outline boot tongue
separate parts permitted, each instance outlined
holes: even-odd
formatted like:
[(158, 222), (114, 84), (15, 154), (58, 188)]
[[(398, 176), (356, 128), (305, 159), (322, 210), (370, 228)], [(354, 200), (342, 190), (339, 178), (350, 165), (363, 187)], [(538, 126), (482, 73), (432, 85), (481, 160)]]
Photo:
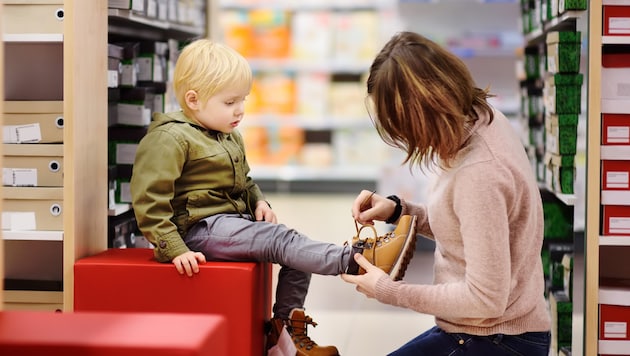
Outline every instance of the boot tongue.
[(303, 310), (295, 309), (291, 313), (289, 317), (289, 322), (295, 334), (305, 334), (307, 325), (306, 324), (306, 317)]

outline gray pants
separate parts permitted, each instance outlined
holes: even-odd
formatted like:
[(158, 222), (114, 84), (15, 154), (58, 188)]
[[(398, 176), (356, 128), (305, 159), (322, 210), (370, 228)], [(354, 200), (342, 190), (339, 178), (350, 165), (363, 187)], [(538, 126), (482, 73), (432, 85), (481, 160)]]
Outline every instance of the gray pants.
[(315, 241), (296, 231), (282, 224), (252, 221), (235, 214), (218, 214), (204, 219), (191, 228), (183, 240), (192, 251), (202, 252), (208, 261), (255, 261), (281, 264), (276, 291), (276, 302), (273, 308), (274, 317), (287, 318), (292, 308), (303, 308), (312, 273), (324, 275), (338, 275), (346, 271), (352, 254), (352, 247)]

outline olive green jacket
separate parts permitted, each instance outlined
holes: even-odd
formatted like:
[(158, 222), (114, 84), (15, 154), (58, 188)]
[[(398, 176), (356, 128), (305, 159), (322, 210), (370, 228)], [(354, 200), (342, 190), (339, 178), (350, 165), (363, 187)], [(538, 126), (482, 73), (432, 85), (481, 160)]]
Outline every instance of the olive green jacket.
[(155, 246), (154, 253), (158, 261), (167, 262), (190, 249), (185, 245), (183, 238), (190, 227), (203, 218), (220, 213), (252, 214), (257, 201), (265, 199), (259, 188), (248, 175), (250, 169), (246, 160), (242, 137), (237, 131), (227, 134), (208, 130), (200, 126), (180, 112), (173, 112), (168, 114), (156, 113), (146, 135), (139, 144), (136, 154), (131, 181), (131, 193), (133, 207), (139, 228), (145, 237)]

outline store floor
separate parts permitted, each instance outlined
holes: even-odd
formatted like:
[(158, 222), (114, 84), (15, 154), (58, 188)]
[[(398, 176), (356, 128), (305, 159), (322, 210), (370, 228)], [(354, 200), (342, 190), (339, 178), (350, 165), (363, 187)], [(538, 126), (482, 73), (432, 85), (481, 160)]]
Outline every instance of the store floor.
[[(365, 355), (370, 356), (385, 355), (415, 336), (434, 325), (433, 317), (408, 310), (382, 304), (355, 291), (354, 286), (344, 282), (338, 277), (314, 275), (306, 302), (306, 313), (318, 323), (317, 327), (309, 327), (308, 331), (313, 340), (322, 345), (335, 345), (343, 356)], [(350, 206), (356, 195), (334, 194), (266, 194), (278, 217), (279, 222), (303, 232), (313, 239), (341, 244), (356, 234), (356, 228), (350, 212)], [(418, 249), (406, 273), (405, 280), (411, 283), (430, 283), (432, 279), (432, 268), (433, 256), (431, 251)], [(387, 231), (387, 226), (376, 224), (379, 235)]]

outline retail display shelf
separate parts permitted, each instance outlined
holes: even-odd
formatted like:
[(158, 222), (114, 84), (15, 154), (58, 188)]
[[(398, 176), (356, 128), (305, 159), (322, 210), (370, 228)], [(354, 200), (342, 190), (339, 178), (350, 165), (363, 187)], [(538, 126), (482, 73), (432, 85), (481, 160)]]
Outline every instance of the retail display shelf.
[(63, 34), (47, 33), (22, 33), (20, 34), (3, 34), (3, 42), (63, 42)]
[(630, 160), (630, 146), (624, 145), (601, 145), (600, 150), (600, 155), (602, 160)]
[(181, 34), (186, 36), (193, 35), (202, 35), (206, 32), (204, 28), (197, 26), (187, 25), (170, 22), (147, 17), (134, 14), (131, 10), (117, 9), (108, 9), (108, 32), (121, 35), (144, 37), (148, 39), (154, 39), (163, 38), (165, 32), (172, 34)]
[(36, 241), (63, 241), (63, 231), (47, 231), (43, 230), (25, 231), (18, 231), (2, 230), (2, 240), (19, 240), (23, 241), (27, 240)]
[(378, 164), (373, 166), (345, 166), (323, 167), (291, 166), (252, 166), (250, 174), (254, 180), (262, 179), (265, 180), (290, 181), (304, 180), (321, 181), (341, 181), (345, 180), (352, 181), (361, 180), (372, 181), (376, 180), (381, 172), (381, 168)]
[(601, 205), (626, 205), (630, 200), (630, 190), (607, 190), (601, 189)]
[(602, 36), (602, 44), (630, 44), (630, 36)]
[(574, 206), (577, 201), (577, 196), (574, 194), (565, 194), (556, 192), (545, 182), (538, 182), (539, 189), (545, 190), (546, 191), (553, 195), (564, 204), (568, 206)]
[(292, 11), (323, 10), (359, 10), (368, 8), (371, 9), (377, 9), (381, 8), (390, 9), (395, 0), (381, 0), (368, 2), (360, 0), (341, 1), (321, 0), (294, 1), (290, 0), (275, 0), (263, 2), (257, 2), (238, 0), (220, 0), (220, 7), (228, 9), (232, 8), (241, 9), (256, 9), (260, 8), (269, 9), (276, 9)]
[(549, 31), (553, 31), (561, 29), (568, 26), (576, 20), (583, 15), (583, 11), (567, 11), (559, 16), (544, 24), (543, 28), (537, 29), (525, 35), (525, 41), (528, 43), (543, 41), (545, 36)]
[(317, 116), (285, 115), (265, 114), (259, 115), (254, 114), (250, 115), (246, 115), (245, 119), (240, 125), (245, 128), (255, 126), (275, 127), (276, 126), (294, 126), (306, 129), (322, 129), (365, 128), (372, 128), (373, 124), (369, 117), (345, 117), (329, 116), (324, 118)]
[(599, 245), (602, 246), (630, 246), (630, 236), (616, 236), (607, 235), (603, 236), (599, 236)]
[(281, 67), (283, 71), (296, 72), (315, 72), (334, 73), (338, 72), (349, 73), (356, 73), (360, 74), (366, 72), (372, 63), (368, 61), (363, 62), (349, 61), (321, 60), (313, 60), (313, 61), (288, 58), (276, 59), (258, 59), (254, 58), (248, 60), (253, 71), (276, 70)]
[(115, 204), (112, 206), (108, 208), (108, 216), (117, 216), (131, 210), (131, 204), (125, 203), (121, 204)]

